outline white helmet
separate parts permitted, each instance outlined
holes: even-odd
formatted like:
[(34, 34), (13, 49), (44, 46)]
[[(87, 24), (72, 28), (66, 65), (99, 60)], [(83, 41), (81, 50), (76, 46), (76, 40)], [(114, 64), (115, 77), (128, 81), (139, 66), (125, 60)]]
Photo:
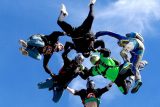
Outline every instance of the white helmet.
[(136, 33), (136, 38), (137, 38), (142, 42), (144, 42), (144, 40), (141, 34), (140, 33)]
[(98, 60), (99, 62), (100, 57), (97, 55), (93, 55), (90, 57), (90, 61), (94, 66)]
[(55, 48), (54, 52), (55, 51), (58, 52), (63, 50), (64, 49), (64, 45), (62, 43), (58, 42), (54, 45), (56, 45)]
[(79, 54), (75, 57), (75, 60), (79, 65), (83, 63), (84, 59), (83, 55)]

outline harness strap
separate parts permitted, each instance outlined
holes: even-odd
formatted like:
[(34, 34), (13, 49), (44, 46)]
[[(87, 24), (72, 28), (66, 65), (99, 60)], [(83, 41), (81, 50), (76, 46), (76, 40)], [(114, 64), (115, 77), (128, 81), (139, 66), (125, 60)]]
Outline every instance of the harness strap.
[(103, 73), (102, 71), (102, 75), (105, 76), (108, 69), (108, 68), (112, 68), (117, 67), (119, 66), (111, 66), (107, 65), (104, 63), (99, 63), (106, 68), (104, 71)]

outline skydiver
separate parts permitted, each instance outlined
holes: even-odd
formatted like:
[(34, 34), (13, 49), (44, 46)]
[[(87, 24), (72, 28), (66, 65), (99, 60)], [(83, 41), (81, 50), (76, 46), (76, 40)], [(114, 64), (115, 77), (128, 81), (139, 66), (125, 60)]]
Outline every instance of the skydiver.
[(60, 70), (58, 74), (59, 75), (54, 76), (54, 78), (50, 79), (48, 79), (44, 82), (39, 83), (38, 85), (39, 89), (50, 88), (48, 89), (53, 90), (53, 99), (51, 99), (55, 102), (58, 102), (60, 99), (62, 95), (63, 91), (68, 85), (71, 81), (79, 75), (80, 75), (81, 78), (86, 79), (87, 79), (81, 71), (83, 71), (84, 67), (82, 64), (83, 60), (84, 62), (84, 57), (80, 54), (79, 54), (72, 60), (67, 57), (67, 53), (68, 54), (70, 50), (66, 50), (68, 51), (65, 51), (62, 55), (64, 63), (63, 67)]
[(74, 95), (77, 95), (81, 97), (82, 102), (84, 106), (85, 107), (99, 107), (100, 101), (100, 99), (102, 95), (103, 94), (108, 91), (109, 91), (112, 86), (113, 83), (112, 82), (108, 84), (108, 85), (103, 88), (99, 88), (95, 89), (95, 84), (93, 80), (88, 80), (86, 85), (87, 89), (75, 90), (69, 87), (66, 88), (68, 91)]
[[(122, 36), (118, 34), (112, 32), (106, 31), (101, 31), (96, 33), (96, 38), (100, 36), (107, 35), (108, 35), (117, 39), (118, 39), (118, 45), (123, 48), (120, 53), (121, 57), (123, 58), (124, 62), (129, 62), (133, 64), (132, 69), (133, 73), (134, 71), (134, 77), (133, 75), (130, 79), (130, 83), (131, 82), (134, 80), (135, 80), (135, 84), (132, 90), (131, 89), (131, 93), (136, 93), (138, 91), (142, 84), (141, 76), (138, 68), (138, 65), (142, 60), (143, 55), (145, 50), (144, 41), (143, 37), (138, 33), (133, 32), (129, 33), (126, 34), (126, 36)], [(144, 64), (146, 64), (149, 62), (144, 61)], [(129, 53), (131, 56), (131, 58), (129, 58)]]
[(93, 9), (94, 3), (95, 5), (96, 0), (90, 0), (90, 5), (89, 3), (90, 10), (88, 16), (82, 24), (78, 27), (72, 27), (71, 25), (64, 21), (64, 17), (68, 15), (68, 13), (64, 4), (62, 4), (60, 15), (58, 18), (57, 22), (60, 27), (61, 27), (63, 31), (65, 31), (68, 36), (72, 38), (73, 43), (69, 42), (66, 42), (64, 49), (65, 52), (68, 49), (74, 49), (78, 52), (76, 53), (82, 53), (84, 57), (89, 57), (90, 53), (90, 51), (94, 50), (94, 49), (99, 47), (104, 48), (105, 46), (104, 42), (101, 40), (99, 40), (95, 41), (95, 38), (93, 32), (91, 30), (92, 25), (94, 18)]
[(49, 69), (48, 64), (51, 57), (54, 52), (58, 52), (63, 50), (64, 48), (63, 44), (62, 44), (59, 42), (58, 41), (59, 36), (64, 36), (65, 34), (65, 32), (54, 31), (54, 32), (49, 35), (37, 34), (33, 35), (26, 41), (21, 39), (20, 41), (19, 39), (19, 43), (20, 43), (22, 47), (20, 49), (21, 53), (25, 56), (29, 56), (35, 59), (40, 60), (41, 60), (43, 54), (44, 57), (43, 62), (43, 66), (46, 72), (52, 77), (54, 77), (54, 73)]
[(105, 78), (110, 80), (116, 84), (121, 92), (126, 95), (127, 94), (129, 89), (131, 85), (131, 83), (127, 81), (126, 82), (126, 78), (134, 74), (132, 73), (131, 68), (132, 64), (128, 62), (125, 63), (120, 65), (120, 62), (119, 62), (113, 58), (110, 57), (111, 52), (110, 51), (109, 49), (104, 49), (106, 48), (98, 50), (96, 51), (100, 53), (100, 57), (97, 55), (92, 55), (90, 58), (91, 63), (95, 66), (92, 66), (89, 70), (85, 69), (84, 69), (83, 73), (84, 71), (86, 78), (90, 76), (102, 75)]

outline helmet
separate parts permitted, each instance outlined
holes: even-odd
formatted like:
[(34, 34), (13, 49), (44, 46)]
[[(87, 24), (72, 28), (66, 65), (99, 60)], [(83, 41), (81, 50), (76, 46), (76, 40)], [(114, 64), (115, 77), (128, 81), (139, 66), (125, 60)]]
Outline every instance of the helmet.
[(64, 45), (62, 43), (58, 42), (57, 44), (56, 42), (55, 50), (56, 52), (61, 51), (64, 49)]
[(93, 55), (90, 57), (90, 61), (94, 66), (96, 62), (99, 61), (100, 57), (97, 55)]
[(90, 80), (88, 79), (86, 86), (88, 89), (94, 89), (95, 88), (95, 84), (93, 80)]
[(84, 62), (84, 57), (80, 54), (78, 54), (75, 58), (76, 63), (80, 64), (78, 65), (82, 64), (83, 60)]
[(140, 40), (142, 42), (144, 42), (144, 40), (141, 34), (136, 32), (130, 32), (132, 33), (128, 33), (127, 32), (126, 37), (131, 38), (136, 38)]

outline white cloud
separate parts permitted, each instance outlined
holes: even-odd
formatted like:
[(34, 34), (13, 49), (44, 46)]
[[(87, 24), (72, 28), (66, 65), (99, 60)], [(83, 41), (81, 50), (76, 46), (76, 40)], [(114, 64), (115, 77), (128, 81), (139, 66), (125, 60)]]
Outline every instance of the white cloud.
[(118, 0), (118, 1), (110, 5), (105, 8), (99, 8), (97, 12), (96, 10), (96, 16), (98, 24), (95, 25), (100, 25), (99, 28), (95, 27), (97, 28), (95, 29), (101, 29), (105, 27), (106, 29), (116, 31), (121, 33), (122, 32), (126, 33), (127, 32), (134, 31), (143, 33), (142, 32), (147, 29), (151, 29), (150, 25), (151, 21), (158, 20), (160, 20), (160, 4), (159, 0), (122, 0)]
[[(160, 4), (159, 0), (118, 0), (115, 2), (110, 4), (105, 7), (100, 7), (96, 10), (95, 15), (96, 18), (94, 22), (94, 26), (93, 27), (95, 31), (106, 30), (110, 30), (119, 33), (123, 35), (128, 32), (134, 31), (138, 32), (143, 33), (148, 30), (153, 31), (151, 25), (152, 21), (159, 20), (160, 20)], [(69, 11), (69, 17), (65, 19), (68, 21), (72, 20), (71, 24), (80, 25), (76, 23), (81, 23), (87, 15), (88, 13), (87, 7), (83, 8), (80, 10), (75, 9), (72, 7), (67, 6), (67, 7)], [(107, 100), (108, 102), (109, 103), (113, 101), (117, 96), (121, 96), (122, 95), (118, 89), (117, 86), (114, 85), (110, 91), (105, 94), (102, 98), (102, 102), (103, 101)], [(85, 84), (87, 82), (79, 78), (75, 78), (70, 85), (71, 88), (75, 89), (79, 89), (86, 88)], [(113, 49), (113, 56), (119, 55), (119, 53), (120, 49), (118, 48), (114, 49), (116, 45), (116, 42), (113, 46), (113, 41), (102, 37), (105, 41), (107, 45), (108, 48), (108, 45), (110, 49)], [(91, 78), (96, 82), (97, 87), (102, 87), (107, 84), (107, 80), (102, 77), (98, 76), (98, 77)], [(81, 102), (80, 97), (76, 97), (70, 94), (68, 99), (71, 106), (73, 101), (75, 103), (74, 104), (78, 106), (82, 106)], [(84, 63), (85, 66), (90, 67), (91, 65), (88, 59), (86, 59)], [(117, 58), (121, 59), (120, 57)], [(112, 43), (111, 45), (109, 44)]]

